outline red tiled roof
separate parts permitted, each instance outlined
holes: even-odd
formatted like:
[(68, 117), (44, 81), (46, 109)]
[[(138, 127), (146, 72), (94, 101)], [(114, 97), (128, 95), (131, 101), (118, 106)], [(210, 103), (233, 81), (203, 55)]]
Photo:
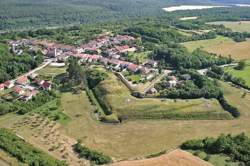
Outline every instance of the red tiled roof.
[(129, 64), (127, 68), (131, 71), (136, 72), (138, 69), (138, 65), (136, 65), (132, 63), (130, 64)]
[(4, 88), (5, 86), (5, 84), (3, 83), (1, 84), (0, 85), (0, 89)]
[(42, 87), (45, 89), (49, 89), (50, 88), (52, 84), (50, 82), (46, 81), (42, 84)]
[(16, 82), (16, 83), (21, 84), (25, 84), (29, 81), (28, 80), (27, 76), (23, 76), (19, 78), (18, 78)]
[(23, 90), (21, 87), (17, 86), (16, 85), (13, 89), (14, 92), (20, 94)]

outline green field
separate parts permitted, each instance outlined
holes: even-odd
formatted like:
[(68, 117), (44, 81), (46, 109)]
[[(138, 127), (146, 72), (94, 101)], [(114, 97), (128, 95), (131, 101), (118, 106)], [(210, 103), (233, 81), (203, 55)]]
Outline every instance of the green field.
[(212, 155), (202, 151), (195, 151), (191, 150), (188, 152), (190, 152), (202, 159), (209, 162), (215, 166), (239, 166), (239, 163), (231, 161), (230, 162), (230, 158), (226, 156), (222, 155), (214, 154)]
[(183, 43), (183, 44), (190, 52), (198, 48), (201, 48), (208, 52), (213, 53), (227, 57), (230, 55), (231, 55), (231, 57), (237, 60), (244, 59), (250, 59), (250, 40), (248, 40), (244, 42), (240, 42), (238, 43), (229, 38), (220, 36), (216, 37), (218, 38), (205, 40), (194, 41)]
[(246, 67), (242, 70), (237, 70), (233, 68), (235, 67), (228, 67), (224, 69), (225, 71), (230, 73), (231, 74), (235, 77), (241, 78), (245, 80), (246, 82), (246, 84), (249, 88), (250, 86), (250, 61), (247, 61), (246, 63)]
[(99, 101), (101, 103), (110, 109), (115, 114), (119, 117), (131, 119), (231, 119), (231, 116), (227, 112), (223, 110), (217, 100), (196, 99), (192, 100), (181, 100), (157, 99), (149, 98), (139, 99), (132, 96), (127, 88), (117, 77), (110, 73), (109, 72), (109, 77), (98, 85), (94, 90)]
[(235, 22), (229, 21), (220, 21), (216, 22), (211, 22), (207, 24), (219, 25), (223, 25), (227, 28), (229, 28), (233, 30), (233, 31), (240, 32), (250, 32), (250, 21), (239, 21), (241, 22), (237, 21)]
[[(243, 91), (230, 86), (225, 83), (221, 83), (227, 100), (239, 109), (242, 115), (239, 119), (227, 120), (140, 120), (128, 121), (118, 125), (104, 124), (96, 120), (94, 113), (95, 107), (90, 102), (85, 92), (78, 94), (74, 94), (70, 92), (62, 93), (61, 101), (64, 114), (69, 118), (66, 123), (61, 123), (51, 122), (41, 129), (41, 125), (37, 128), (31, 126), (36, 125), (34, 117), (32, 121), (25, 120), (29, 115), (22, 116), (14, 114), (8, 114), (0, 117), (0, 127), (5, 127), (13, 129), (26, 139), (30, 143), (43, 150), (55, 157), (60, 159), (62, 155), (59, 151), (48, 151), (54, 144), (65, 139), (61, 136), (56, 139), (53, 135), (53, 141), (46, 140), (45, 136), (50, 129), (49, 125), (54, 124), (61, 127), (52, 135), (59, 134), (77, 140), (78, 139), (82, 140), (83, 144), (92, 149), (94, 149), (114, 157), (115, 160), (147, 156), (165, 150), (169, 150), (175, 148), (187, 140), (202, 138), (209, 136), (215, 137), (223, 133), (228, 133), (237, 134), (243, 132), (250, 136), (250, 110), (249, 104), (250, 100), (249, 94), (242, 98)], [(183, 112), (197, 108), (199, 112), (206, 108), (217, 108), (219, 105), (212, 105), (213, 101), (206, 101), (202, 99), (197, 101), (198, 106), (192, 106), (193, 101), (178, 101), (176, 104), (173, 100), (164, 101), (148, 99), (142, 100), (131, 97), (128, 91), (122, 85), (118, 80), (110, 80), (106, 81), (106, 85), (114, 81), (117, 83), (112, 85), (110, 90), (121, 95), (116, 95), (112, 102), (119, 102), (114, 106), (117, 108), (123, 104), (126, 109), (131, 105), (131, 108), (144, 108), (149, 109), (150, 104), (156, 106), (163, 103), (168, 103), (161, 108), (177, 107), (177, 103), (186, 106), (190, 105), (190, 108), (182, 108), (178, 111)], [(125, 110), (126, 111), (133, 114), (132, 110)], [(47, 120), (45, 121), (41, 124), (47, 124)], [(17, 122), (23, 122), (17, 125), (16, 125)], [(135, 104), (138, 100), (140, 104)], [(113, 86), (119, 83), (119, 86)], [(160, 110), (157, 106), (156, 108)]]

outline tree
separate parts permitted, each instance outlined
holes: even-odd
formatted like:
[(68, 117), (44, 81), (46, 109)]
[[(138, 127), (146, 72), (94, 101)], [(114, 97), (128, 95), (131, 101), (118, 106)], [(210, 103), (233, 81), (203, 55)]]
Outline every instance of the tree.
[(235, 69), (240, 70), (244, 70), (244, 69), (246, 65), (245, 61), (241, 60), (235, 68)]
[(81, 83), (83, 79), (83, 70), (79, 64), (78, 62), (78, 58), (71, 57), (69, 60), (69, 64), (67, 70), (68, 76), (70, 80), (77, 84)]

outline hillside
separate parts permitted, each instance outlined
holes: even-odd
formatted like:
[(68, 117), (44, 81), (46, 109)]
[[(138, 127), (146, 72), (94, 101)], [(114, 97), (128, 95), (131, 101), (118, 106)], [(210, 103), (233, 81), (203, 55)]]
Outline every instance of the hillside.
[(106, 1), (98, 0), (52, 0), (54, 1), (46, 0), (42, 1), (28, 0), (2, 0), (0, 3), (0, 30), (21, 29), (39, 27), (44, 27), (84, 23), (94, 23), (96, 22), (130, 18), (136, 18), (146, 16), (154, 16), (166, 14), (160, 9), (167, 6), (185, 4), (206, 4), (210, 3), (225, 2), (220, 0), (213, 0), (215, 1), (207, 0), (203, 1), (199, 0), (169, 0), (136, 0), (138, 1), (130, 0), (104, 0)]

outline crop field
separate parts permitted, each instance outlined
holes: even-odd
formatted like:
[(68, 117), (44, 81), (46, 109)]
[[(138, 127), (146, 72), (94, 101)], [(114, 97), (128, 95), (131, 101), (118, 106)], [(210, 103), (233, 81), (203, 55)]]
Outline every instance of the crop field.
[(126, 119), (188, 119), (231, 119), (231, 116), (227, 112), (223, 110), (217, 100), (198, 99), (190, 100), (177, 100), (157, 99), (149, 98), (139, 99), (131, 96), (130, 93), (123, 83), (120, 82), (117, 77), (110, 73), (108, 78), (102, 82), (95, 88), (95, 92), (99, 102), (103, 102), (107, 107), (112, 108), (113, 113), (117, 115)]
[(225, 68), (225, 71), (231, 73), (233, 76), (241, 78), (245, 80), (246, 81), (246, 85), (250, 87), (250, 61), (247, 61), (246, 66), (243, 70), (237, 70), (233, 68), (235, 67), (229, 67)]
[(215, 54), (227, 57), (230, 55), (231, 55), (231, 57), (237, 60), (246, 59), (250, 59), (250, 40), (248, 39), (247, 41), (238, 43), (229, 38), (218, 36), (217, 38), (213, 39), (204, 40), (188, 42), (182, 44), (185, 46), (186, 46), (189, 51), (192, 51), (196, 49), (197, 48), (201, 48), (211, 53), (215, 53)]
[(250, 21), (234, 21), (236, 22), (228, 21), (220, 21), (216, 22), (211, 22), (207, 24), (222, 25), (223, 25), (227, 28), (229, 28), (233, 30), (233, 31), (242, 32), (250, 32)]

